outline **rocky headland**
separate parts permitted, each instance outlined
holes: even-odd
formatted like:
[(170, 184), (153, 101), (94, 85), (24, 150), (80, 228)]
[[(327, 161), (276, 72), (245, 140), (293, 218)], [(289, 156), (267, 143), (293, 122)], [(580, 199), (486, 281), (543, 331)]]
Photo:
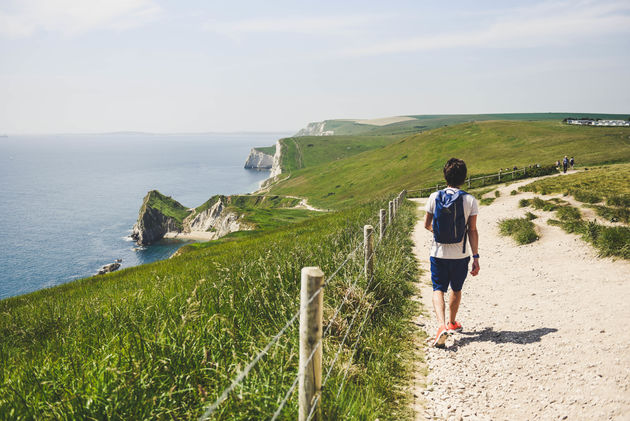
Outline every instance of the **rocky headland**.
[(264, 151), (257, 148), (252, 148), (244, 166), (245, 169), (268, 170), (272, 168), (274, 161), (274, 155), (269, 154)]
[(149, 245), (163, 238), (173, 238), (208, 241), (223, 237), (233, 232), (256, 229), (256, 225), (248, 220), (248, 216), (261, 209), (296, 208), (304, 208), (303, 199), (290, 197), (258, 195), (233, 195), (229, 196), (219, 195), (214, 196), (197, 208), (187, 208), (172, 198), (164, 195), (156, 190), (152, 190), (144, 198), (137, 221), (133, 228), (131, 237), (139, 245)]

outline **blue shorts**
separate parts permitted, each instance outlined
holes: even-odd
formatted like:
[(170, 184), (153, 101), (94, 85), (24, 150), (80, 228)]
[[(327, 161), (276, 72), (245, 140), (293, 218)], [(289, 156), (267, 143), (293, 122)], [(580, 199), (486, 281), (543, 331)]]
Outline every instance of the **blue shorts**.
[(439, 290), (446, 293), (450, 284), (452, 290), (456, 292), (461, 291), (468, 272), (469, 257), (461, 259), (445, 259), (430, 257), (431, 267), (431, 278), (434, 291)]

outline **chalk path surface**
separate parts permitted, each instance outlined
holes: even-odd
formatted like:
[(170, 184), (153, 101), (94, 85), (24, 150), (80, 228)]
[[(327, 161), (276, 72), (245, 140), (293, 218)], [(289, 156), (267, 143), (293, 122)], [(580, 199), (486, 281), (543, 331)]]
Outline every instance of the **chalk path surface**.
[[(426, 349), (426, 365), (419, 362), (413, 388), (416, 419), (495, 420), (630, 420), (630, 262), (598, 257), (596, 250), (576, 236), (546, 223), (554, 213), (517, 207), (519, 199), (535, 197), (530, 193), (509, 194), (513, 190), (532, 181), (528, 180), (497, 188), (501, 195), (490, 206), (481, 206), (478, 220), (481, 274), (473, 278), (469, 273), (463, 289), (463, 299), (457, 319), (463, 326), (463, 332), (449, 337), (446, 349), (431, 348), (428, 343), (419, 343), (417, 347)], [(414, 321), (433, 339), (437, 327), (431, 299), (429, 256), (432, 234), (424, 229), (422, 217), (413, 233), (416, 255), (424, 272), (419, 280), (420, 296), (416, 298), (423, 303), (425, 312)], [(529, 210), (539, 217), (533, 221), (541, 238), (530, 245), (519, 246), (511, 238), (499, 235), (498, 221), (505, 218), (522, 217)], [(426, 199), (413, 199), (422, 212)], [(426, 378), (422, 373), (426, 368), (429, 374)]]

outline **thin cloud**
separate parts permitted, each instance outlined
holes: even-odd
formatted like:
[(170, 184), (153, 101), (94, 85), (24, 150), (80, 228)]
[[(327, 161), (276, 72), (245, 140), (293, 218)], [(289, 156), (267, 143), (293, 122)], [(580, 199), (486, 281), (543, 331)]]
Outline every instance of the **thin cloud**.
[(210, 21), (205, 24), (204, 29), (230, 36), (234, 36), (255, 33), (284, 33), (307, 34), (319, 34), (340, 32), (362, 28), (379, 21), (391, 18), (393, 15), (385, 14), (376, 15), (368, 14), (363, 15), (337, 16), (302, 17), (298, 16), (290, 17), (266, 18), (256, 18), (225, 22)]
[(339, 55), (356, 56), (368, 56), (464, 47), (475, 48), (524, 48), (563, 44), (595, 36), (613, 33), (630, 32), (630, 6), (623, 3), (595, 4), (591, 2), (583, 2), (571, 5), (566, 3), (544, 4), (540, 7), (514, 10), (508, 15), (501, 17), (499, 21), (481, 29), (449, 34), (439, 34), (410, 37), (372, 44), (364, 47), (345, 50)]
[(0, 35), (11, 38), (28, 37), (38, 32), (47, 31), (71, 35), (99, 29), (122, 30), (140, 26), (156, 18), (161, 12), (161, 8), (151, 0), (109, 0), (105, 1), (91, 0), (25, 0), (6, 3), (0, 7)]

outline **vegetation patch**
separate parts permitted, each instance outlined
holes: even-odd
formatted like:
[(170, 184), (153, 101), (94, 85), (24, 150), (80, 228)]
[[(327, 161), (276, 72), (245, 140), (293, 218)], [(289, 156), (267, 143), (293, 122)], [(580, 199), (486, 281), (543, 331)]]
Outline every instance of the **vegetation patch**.
[(146, 196), (140, 210), (140, 214), (142, 215), (147, 207), (155, 209), (159, 211), (167, 217), (173, 218), (181, 229), (183, 220), (190, 214), (189, 210), (171, 197), (162, 194), (156, 190), (152, 190)]
[(537, 240), (539, 237), (535, 230), (534, 225), (528, 217), (518, 218), (504, 219), (499, 222), (500, 234), (507, 236), (511, 236), (518, 244), (522, 245), (531, 243)]
[(255, 147), (254, 149), (260, 152), (264, 153), (268, 155), (275, 155), (276, 150), (276, 146), (274, 145), (275, 146), (261, 147)]
[(601, 256), (612, 256), (630, 259), (630, 227), (624, 226), (609, 227), (599, 224), (595, 221), (584, 221), (581, 216), (579, 209), (571, 206), (564, 206), (557, 209), (556, 214), (559, 219), (549, 219), (548, 224), (559, 226), (567, 232), (581, 235), (582, 239), (592, 244), (598, 251)]
[(480, 200), (480, 204), (486, 206), (492, 204), (496, 198), (494, 197), (491, 197), (487, 198), (483, 198)]
[[(375, 202), (341, 212), (321, 214), (307, 222), (290, 224), (282, 228), (213, 244), (166, 260), (127, 269), (0, 301), (0, 413), (11, 419), (194, 419), (229, 385), (231, 380), (298, 310), (300, 268), (317, 264), (329, 276), (361, 242), (363, 225), (378, 214), (385, 202)], [(399, 419), (409, 417), (405, 391), (413, 348), (410, 317), (414, 308), (410, 298), (418, 274), (409, 235), (416, 218), (413, 204), (405, 204), (377, 250), (374, 280), (369, 286), (362, 276), (364, 257), (359, 253), (325, 286), (324, 328), (331, 327), (324, 343), (324, 368), (333, 367), (322, 398), (324, 419)], [(269, 419), (298, 373), (298, 326), (296, 322), (219, 409), (219, 419)], [(358, 322), (353, 325), (337, 362), (332, 360), (356, 309), (367, 321), (359, 340)], [(281, 417), (294, 420), (297, 416), (297, 393), (293, 393)], [(334, 321), (331, 316), (347, 294), (349, 298)], [(349, 372), (338, 399), (336, 394), (348, 366)], [(352, 347), (358, 338), (356, 353), (353, 357)]]
[(607, 165), (561, 177), (553, 177), (536, 181), (520, 188), (523, 191), (539, 192), (544, 191), (573, 196), (577, 200), (586, 203), (599, 203), (605, 199), (608, 206), (628, 207), (630, 203), (630, 164), (618, 164), (616, 165)]
[(630, 221), (630, 208), (625, 206), (623, 207), (615, 207), (599, 205), (585, 205), (588, 207), (594, 209), (599, 216), (611, 222), (621, 222), (627, 225)]

